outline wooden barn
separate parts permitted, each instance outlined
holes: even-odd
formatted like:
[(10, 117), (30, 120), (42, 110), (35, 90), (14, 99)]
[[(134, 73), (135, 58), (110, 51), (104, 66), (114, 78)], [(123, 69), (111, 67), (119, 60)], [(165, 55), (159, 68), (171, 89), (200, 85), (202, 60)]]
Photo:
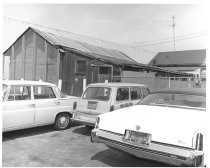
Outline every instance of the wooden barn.
[(85, 80), (85, 84), (103, 82), (106, 80), (113, 81), (113, 76), (120, 76), (114, 79), (119, 81), (124, 72), (133, 72), (137, 73), (146, 72), (155, 76), (165, 75), (166, 76), (183, 76), (187, 74), (166, 70), (160, 68), (138, 63), (120, 51), (100, 47), (88, 44), (83, 42), (70, 39), (29, 27), (2, 55), (10, 57), (9, 75), (9, 79), (20, 79), (22, 78), (26, 80), (41, 80), (57, 84), (60, 80), (62, 91), (67, 94), (76, 96), (80, 96), (83, 90), (84, 82)]

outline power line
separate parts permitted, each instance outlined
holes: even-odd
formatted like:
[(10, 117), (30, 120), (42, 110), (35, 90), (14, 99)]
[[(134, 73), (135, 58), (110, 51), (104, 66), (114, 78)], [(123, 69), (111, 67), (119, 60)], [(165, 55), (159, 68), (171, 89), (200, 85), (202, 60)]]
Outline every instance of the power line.
[[(173, 39), (170, 37), (168, 38), (164, 38), (157, 40), (147, 41), (134, 43), (127, 44), (131, 46), (148, 45), (146, 44), (150, 43), (148, 44), (152, 43), (151, 44), (158, 42), (156, 43), (163, 42)], [(202, 35), (208, 33), (205, 31), (200, 31), (202, 32), (197, 32), (188, 34), (175, 36), (175, 38), (179, 38), (178, 39), (182, 37), (185, 37), (197, 35)]]
[[(110, 43), (111, 42), (109, 41), (108, 41), (92, 37), (86, 35), (82, 35), (77, 33), (73, 33), (65, 30), (63, 30), (56, 28), (51, 27), (38, 24), (26, 21), (24, 21), (12, 18), (6, 17), (2, 17), (6, 20), (8, 20), (18, 22), (24, 24), (32, 25), (35, 26), (49, 29), (61, 32), (70, 34), (75, 35), (86, 37), (90, 39), (93, 39), (101, 41), (108, 42)], [(116, 44), (118, 43), (112, 42), (111, 43), (112, 43)]]
[[(174, 42), (174, 40), (169, 40), (167, 41), (166, 41), (154, 43), (142, 45), (137, 45), (131, 47), (136, 48), (146, 46), (151, 46), (161, 44)], [(189, 39), (198, 37), (206, 35), (206, 33), (202, 34), (189, 37), (177, 39), (175, 40), (178, 41)]]

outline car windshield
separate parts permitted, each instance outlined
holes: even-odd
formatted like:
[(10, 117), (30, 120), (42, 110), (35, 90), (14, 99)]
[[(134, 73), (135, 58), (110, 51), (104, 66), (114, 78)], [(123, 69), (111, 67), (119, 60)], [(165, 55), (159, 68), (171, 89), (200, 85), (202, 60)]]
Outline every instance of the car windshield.
[(88, 87), (82, 97), (84, 99), (91, 99), (104, 101), (108, 101), (110, 98), (111, 89), (106, 87), (89, 87), (89, 89)]
[(206, 97), (204, 96), (188, 94), (181, 94), (163, 93), (153, 93), (155, 94), (151, 94), (142, 101), (137, 104), (144, 105), (155, 105), (172, 106), (179, 106), (191, 107), (202, 108), (206, 108)]

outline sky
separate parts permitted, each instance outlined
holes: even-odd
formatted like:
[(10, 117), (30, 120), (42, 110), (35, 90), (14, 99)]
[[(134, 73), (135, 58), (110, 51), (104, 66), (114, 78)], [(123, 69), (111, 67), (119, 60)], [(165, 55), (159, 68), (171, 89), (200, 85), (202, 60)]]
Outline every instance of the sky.
[[(148, 60), (152, 59), (158, 52), (165, 51), (174, 51), (173, 35), (175, 35), (175, 50), (181, 50), (206, 49), (207, 22), (207, 11), (204, 4), (68, 4), (49, 4), (51, 3), (43, 4), (17, 4), (11, 3), (9, 4), (3, 4), (3, 44), (2, 53), (30, 26), (34, 27), (38, 26), (23, 23), (23, 21), (33, 23), (39, 25), (55, 28), (90, 37), (133, 47), (137, 50), (141, 50), (148, 53)], [(173, 18), (175, 15), (175, 29), (172, 28)], [(137, 62), (142, 59), (136, 58)], [(173, 30), (175, 30), (175, 34), (173, 34)]]

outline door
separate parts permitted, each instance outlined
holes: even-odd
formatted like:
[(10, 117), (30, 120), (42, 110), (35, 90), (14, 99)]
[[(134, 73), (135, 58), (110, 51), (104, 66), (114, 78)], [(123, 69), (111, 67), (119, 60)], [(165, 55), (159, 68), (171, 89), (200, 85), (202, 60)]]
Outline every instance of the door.
[(91, 66), (91, 83), (98, 83), (98, 75), (99, 67), (95, 66)]
[(112, 67), (108, 66), (107, 67), (105, 66), (102, 66), (100, 67), (99, 68), (98, 82), (100, 83), (104, 83), (105, 81), (106, 80), (111, 81), (111, 77)]
[(60, 102), (59, 98), (57, 98), (55, 93), (52, 87), (48, 86), (34, 86), (34, 96), (36, 107), (35, 123), (39, 125), (50, 124), (54, 122), (55, 118), (60, 106)]
[(33, 88), (30, 86), (11, 86), (11, 87), (8, 91), (7, 95), (9, 95), (5, 99), (3, 103), (3, 130), (10, 130), (20, 128), (29, 127), (29, 126), (34, 124), (35, 110), (35, 103), (33, 99), (32, 101), (31, 89)]

